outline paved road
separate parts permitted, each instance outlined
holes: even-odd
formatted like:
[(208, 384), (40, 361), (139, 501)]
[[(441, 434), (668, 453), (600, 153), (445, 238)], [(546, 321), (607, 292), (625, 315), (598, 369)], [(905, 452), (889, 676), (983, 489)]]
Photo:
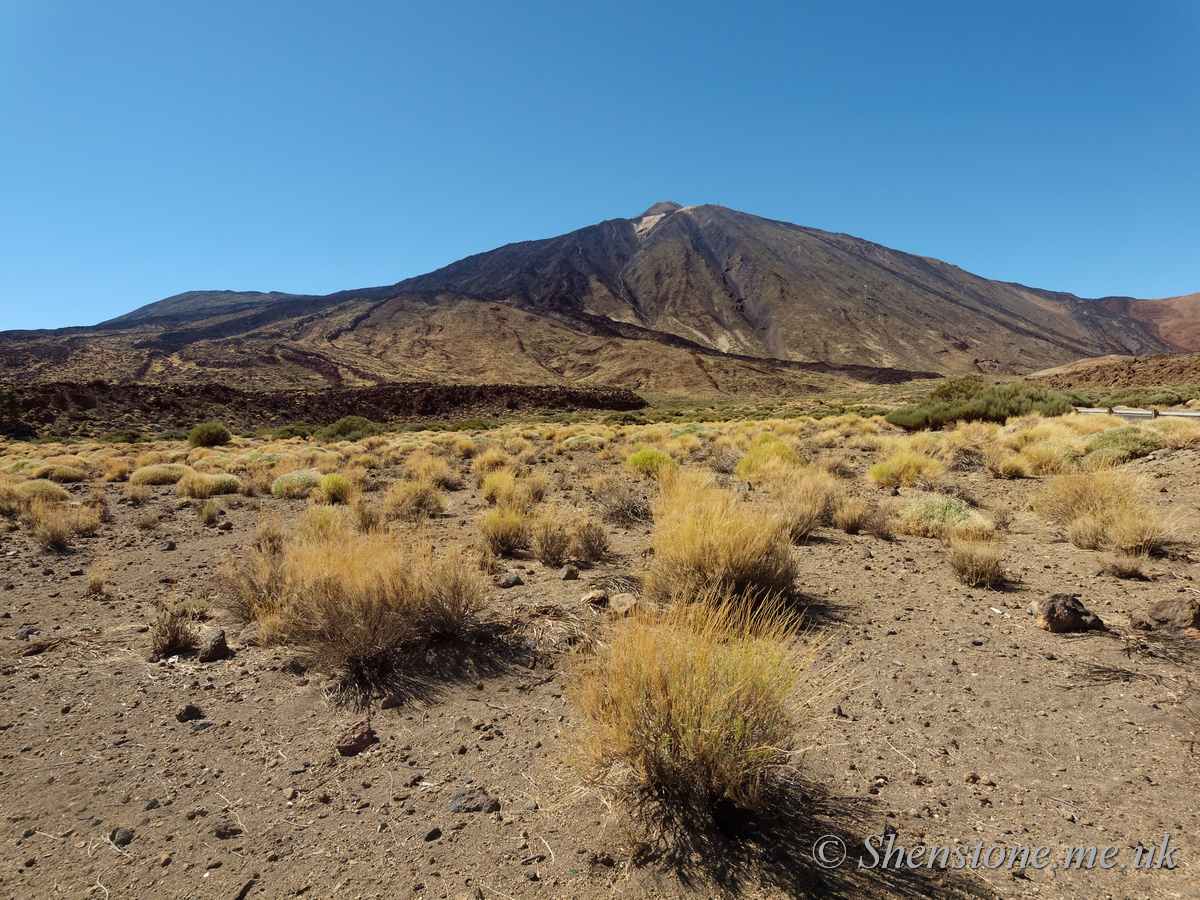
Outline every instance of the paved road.
[[(1076, 412), (1082, 414), (1097, 414), (1110, 413), (1128, 420), (1150, 420), (1156, 417), (1154, 410), (1116, 408), (1111, 410), (1104, 408), (1076, 408)], [(1200, 412), (1191, 412), (1169, 411), (1167, 412), (1158, 412), (1157, 417), (1167, 417), (1200, 418)]]

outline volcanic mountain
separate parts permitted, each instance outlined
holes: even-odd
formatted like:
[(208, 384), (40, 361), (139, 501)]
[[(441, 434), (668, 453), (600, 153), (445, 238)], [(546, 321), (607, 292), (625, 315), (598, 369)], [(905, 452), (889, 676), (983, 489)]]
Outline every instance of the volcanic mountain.
[[(611, 220), (557, 237), (508, 245), (395, 284), (322, 296), (202, 291), (177, 295), (90, 328), (0, 333), (0, 379), (18, 381), (103, 377), (118, 381), (223, 381), (250, 387), (371, 385), (400, 380), (612, 385), (665, 394), (802, 391), (818, 376), (889, 382), (942, 373), (985, 371), (1021, 373), (1104, 354), (1139, 355), (1196, 347), (1172, 346), (1158, 332), (1158, 322), (1173, 322), (1196, 306), (1177, 303), (1145, 315), (1147, 301), (1122, 298), (1095, 300), (984, 279), (937, 260), (904, 253), (850, 236), (774, 221), (716, 206), (685, 207), (666, 201), (633, 218)], [(1171, 330), (1199, 344), (1198, 332)]]

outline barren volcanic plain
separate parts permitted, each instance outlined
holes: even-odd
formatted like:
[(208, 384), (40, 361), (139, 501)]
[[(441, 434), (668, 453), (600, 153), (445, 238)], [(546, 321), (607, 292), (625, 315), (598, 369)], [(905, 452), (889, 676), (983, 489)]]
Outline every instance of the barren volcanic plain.
[[(1200, 430), (1164, 418), (1145, 426), (1079, 416), (907, 435), (879, 420), (849, 417), (645, 425), (525, 423), (466, 433), (419, 432), (327, 442), (238, 437), (207, 450), (176, 441), (132, 445), (11, 443), (4, 448), (3, 616), (1, 893), (16, 897), (565, 897), (1158, 897), (1199, 895), (1195, 677), (1200, 644), (1182, 621), (1132, 627), (1155, 604), (1196, 610)], [(791, 694), (793, 723), (774, 781), (779, 795), (759, 813), (717, 810), (674, 829), (634, 816), (617, 769), (598, 782), (582, 763), (580, 690), (621, 629), (656, 627), (650, 588), (671, 574), (673, 489), (687, 475), (693, 498), (722, 499), (738, 528), (780, 522), (793, 607), (805, 615), (800, 646), (820, 642)], [(371, 533), (392, 535), (401, 554), (417, 543), (444, 564), (468, 561), (479, 600), (450, 637), (404, 650), (394, 679), (363, 688), (268, 616), (247, 622), (244, 566), (297, 540), (323, 549), (317, 577), (351, 578), (339, 561)], [(1037, 498), (1082, 471), (1064, 455), (1131, 426), (1152, 435), (1150, 454), (1082, 477), (1129, 479), (1129, 517), (1165, 524), (1151, 555), (1121, 556), (1116, 531), (1083, 550)], [(1046, 846), (1058, 867), (857, 869), (869, 836), (894, 834), (899, 844), (977, 847)], [(960, 517), (997, 555), (1000, 571), (991, 587), (967, 585), (954, 571), (952, 530)], [(542, 538), (485, 553), (496, 512), (507, 504), (537, 523), (559, 523), (569, 540), (557, 553)], [(1039, 628), (1029, 605), (1074, 594), (1108, 629), (1056, 634)], [(202, 663), (195, 650), (153, 649), (169, 609), (201, 638), (222, 628), (231, 654)], [(344, 474), (351, 490), (339, 497), (270, 488), (280, 476)], [(1124, 868), (1061, 869), (1066, 847), (1111, 847)], [(813, 841), (829, 833), (847, 842), (852, 862), (827, 871), (813, 861)], [(1158, 847), (1168, 834), (1175, 867), (1133, 871), (1135, 847)], [(929, 461), (915, 480), (874, 469), (902, 452)], [(346, 731), (367, 720), (376, 740), (346, 757), (335, 746)], [(627, 462), (639, 450), (667, 456), (657, 479)], [(403, 485), (430, 482), (435, 500), (413, 505)], [(48, 483), (66, 493), (53, 509), (37, 505)], [(61, 550), (54, 544), (54, 513), (67, 516)], [(178, 465), (176, 485), (147, 473)], [(237, 493), (205, 496), (223, 476)]]

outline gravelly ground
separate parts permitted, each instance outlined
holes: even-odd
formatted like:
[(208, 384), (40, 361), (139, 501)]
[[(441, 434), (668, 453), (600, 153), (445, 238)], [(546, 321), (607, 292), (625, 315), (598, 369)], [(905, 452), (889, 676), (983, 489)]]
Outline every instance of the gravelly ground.
[[(534, 560), (512, 560), (525, 585), (499, 590), (475, 639), (430, 658), (396, 708), (370, 712), (379, 742), (355, 757), (338, 756), (333, 743), (363, 715), (329, 702), (321, 675), (295, 669), (286, 650), (248, 647), (214, 604), (235, 656), (204, 665), (189, 657), (147, 662), (148, 633), (158, 599), (216, 594), (216, 560), (249, 544), (264, 505), (298, 514), (304, 502), (234, 497), (222, 501), (231, 531), (206, 528), (163, 487), (149, 501), (166, 517), (157, 531), (141, 531), (119, 484), (106, 487), (115, 520), (64, 556), (45, 553), (20, 529), (0, 536), (0, 700), (0, 895), (13, 898), (308, 897), (598, 897), (819, 896), (1200, 897), (1200, 827), (1193, 685), (1200, 646), (1190, 637), (1130, 631), (1128, 619), (1154, 600), (1197, 591), (1198, 453), (1162, 451), (1131, 465), (1166, 488), (1153, 501), (1183, 518), (1179, 551), (1146, 567), (1152, 580), (1132, 582), (1098, 574), (1097, 555), (1075, 549), (1023, 505), (1037, 481), (998, 482), (977, 471), (949, 476), (987, 511), (1001, 504), (1017, 511), (1000, 538), (1011, 579), (1000, 592), (966, 588), (955, 579), (937, 540), (901, 537), (893, 542), (821, 528), (799, 554), (801, 592), (816, 628), (834, 638), (825, 657), (853, 674), (833, 700), (815, 711), (800, 736), (801, 816), (698, 835), (692, 850), (673, 855), (641, 841), (621, 813), (585, 791), (563, 756), (574, 713), (564, 688), (573, 653), (568, 637), (606, 622), (606, 612), (579, 599), (611, 578), (643, 570), (650, 528), (610, 529), (610, 557), (571, 582)], [(964, 845), (1046, 845), (1052, 863), (1070, 846), (1116, 847), (1111, 870), (935, 870), (820, 869), (812, 859), (812, 839), (832, 832), (870, 862), (862, 841), (894, 829), (899, 844)], [(1079, 595), (1113, 630), (1056, 636), (1036, 628), (1027, 604), (1062, 590)], [(432, 535), (468, 534), (483, 501), (468, 488), (452, 493)], [(582, 451), (558, 465), (558, 496), (587, 509), (580, 473), (608, 466)], [(1133, 871), (1134, 846), (1159, 846), (1166, 833), (1174, 851), (1174, 870)], [(481, 788), (500, 802), (499, 812), (446, 812), (462, 787)], [(86, 595), (81, 575), (99, 550), (108, 564), (109, 601)], [(186, 702), (201, 707), (206, 727), (174, 718)], [(861, 477), (873, 456), (854, 457), (858, 492), (876, 492)], [(133, 831), (123, 847), (110, 840), (118, 827)]]

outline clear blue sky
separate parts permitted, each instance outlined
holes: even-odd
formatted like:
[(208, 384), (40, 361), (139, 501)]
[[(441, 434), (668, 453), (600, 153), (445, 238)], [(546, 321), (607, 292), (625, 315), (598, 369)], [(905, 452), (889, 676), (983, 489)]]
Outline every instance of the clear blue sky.
[(1193, 2), (686, 2), (361, 2), (0, 0), (0, 330), (91, 324), (187, 289), (228, 289), (320, 293), (396, 282), (505, 243), (553, 236), (610, 218), (635, 216), (655, 202), (715, 203), (942, 259), (987, 277), (1079, 294), (1163, 297), (1200, 291), (1200, 4)]

